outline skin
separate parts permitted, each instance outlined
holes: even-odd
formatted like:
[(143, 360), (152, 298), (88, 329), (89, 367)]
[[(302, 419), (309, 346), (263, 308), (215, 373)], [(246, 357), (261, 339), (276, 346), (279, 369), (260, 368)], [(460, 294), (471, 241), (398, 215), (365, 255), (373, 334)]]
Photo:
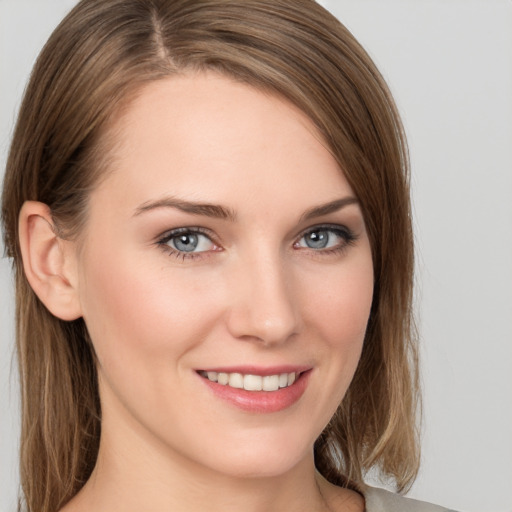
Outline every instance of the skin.
[[(60, 262), (74, 306), (86, 321), (97, 356), (103, 417), (101, 445), (96, 469), (82, 491), (65, 507), (64, 511), (157, 511), (170, 510), (269, 511), (364, 510), (364, 499), (357, 493), (329, 485), (314, 469), (313, 445), (346, 392), (359, 361), (372, 298), (373, 271), (370, 247), (360, 207), (355, 201), (334, 211), (302, 219), (305, 212), (335, 200), (355, 197), (352, 190), (309, 118), (285, 101), (212, 73), (169, 78), (146, 86), (114, 126), (118, 138), (111, 172), (91, 194), (87, 224), (78, 247), (59, 241)], [(272, 366), (287, 364), (311, 368), (304, 394), (295, 404), (279, 412), (257, 413), (243, 410), (211, 393), (197, 369), (242, 365)], [(174, 239), (162, 242), (163, 235), (182, 226), (207, 230), (192, 258), (171, 252)], [(215, 218), (161, 205), (170, 199), (222, 205), (229, 213), (228, 218)], [(327, 248), (309, 247), (305, 235), (314, 227), (330, 240)]]

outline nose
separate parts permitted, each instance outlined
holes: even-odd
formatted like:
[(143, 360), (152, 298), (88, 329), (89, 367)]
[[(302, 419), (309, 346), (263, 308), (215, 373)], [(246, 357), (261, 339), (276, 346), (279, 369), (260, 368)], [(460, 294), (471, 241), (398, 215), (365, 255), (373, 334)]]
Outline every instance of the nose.
[(227, 323), (228, 330), (234, 337), (249, 341), (254, 340), (269, 346), (284, 343), (299, 331), (299, 317), (297, 303), (297, 298), (293, 291), (293, 281), (292, 277), (279, 256), (254, 256), (240, 263), (235, 271), (231, 273), (232, 284), (230, 288), (235, 291), (231, 295)]

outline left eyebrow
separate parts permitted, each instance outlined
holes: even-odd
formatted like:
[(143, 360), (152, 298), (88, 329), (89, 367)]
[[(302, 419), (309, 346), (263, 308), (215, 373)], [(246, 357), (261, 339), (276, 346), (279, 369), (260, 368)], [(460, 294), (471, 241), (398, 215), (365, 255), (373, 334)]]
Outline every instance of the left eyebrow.
[(173, 197), (167, 197), (153, 201), (149, 201), (144, 203), (137, 208), (134, 213), (134, 217), (149, 211), (162, 208), (174, 208), (190, 214), (229, 220), (234, 221), (236, 220), (236, 214), (229, 208), (219, 205), (204, 203), (187, 201)]
[(308, 221), (314, 218), (336, 212), (345, 207), (349, 205), (358, 204), (358, 199), (352, 196), (348, 196), (340, 199), (334, 200), (319, 206), (309, 209), (303, 213), (300, 219), (300, 222)]

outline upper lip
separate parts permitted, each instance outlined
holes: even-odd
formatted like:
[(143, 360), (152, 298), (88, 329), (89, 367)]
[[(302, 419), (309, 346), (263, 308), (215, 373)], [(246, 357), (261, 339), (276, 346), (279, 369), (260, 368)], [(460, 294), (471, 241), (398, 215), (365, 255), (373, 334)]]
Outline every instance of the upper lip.
[(284, 364), (286, 365), (266, 366), (243, 365), (241, 366), (217, 366), (197, 369), (197, 371), (224, 373), (239, 373), (245, 375), (252, 375), (263, 376), (276, 375), (286, 373), (302, 373), (312, 368), (312, 365), (298, 365)]

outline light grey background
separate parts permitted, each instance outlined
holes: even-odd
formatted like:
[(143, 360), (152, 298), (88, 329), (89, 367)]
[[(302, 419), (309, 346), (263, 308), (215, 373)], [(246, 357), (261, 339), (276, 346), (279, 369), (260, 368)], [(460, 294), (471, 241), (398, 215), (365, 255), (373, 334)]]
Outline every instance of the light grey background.
[[(410, 495), (467, 512), (512, 512), (512, 0), (328, 0), (321, 2), (343, 21), (376, 60), (395, 94), (408, 133), (411, 151), (418, 268), (417, 279), (425, 393), (423, 467)], [(3, 169), (15, 114), (33, 61), (47, 37), (67, 10), (75, 4), (74, 0), (0, 0), (0, 165)], [(11, 370), (14, 308), (9, 263), (4, 258), (0, 265), (0, 512), (14, 511), (17, 491), (18, 395), (15, 370)]]

